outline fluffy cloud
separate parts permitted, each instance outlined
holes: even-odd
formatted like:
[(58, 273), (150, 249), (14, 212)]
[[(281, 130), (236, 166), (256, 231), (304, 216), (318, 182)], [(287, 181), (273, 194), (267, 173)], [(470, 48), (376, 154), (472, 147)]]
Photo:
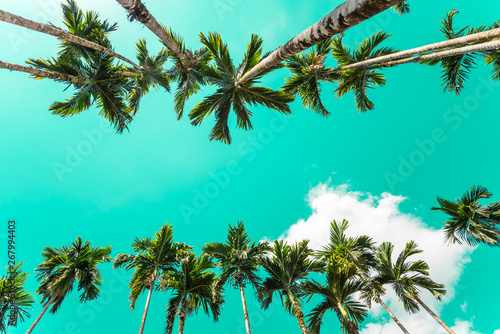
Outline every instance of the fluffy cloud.
[[(424, 252), (413, 259), (422, 258), (430, 264), (430, 275), (436, 281), (445, 285), (448, 291), (442, 302), (438, 302), (428, 293), (423, 292), (422, 298), (436, 313), (440, 314), (444, 306), (454, 297), (454, 288), (459, 280), (465, 264), (470, 261), (469, 255), (474, 249), (463, 245), (448, 246), (444, 244), (442, 232), (427, 225), (418, 217), (400, 211), (399, 205), (405, 198), (387, 193), (383, 193), (380, 197), (354, 191), (350, 191), (347, 185), (333, 186), (329, 184), (320, 184), (309, 192), (308, 201), (313, 213), (309, 218), (300, 220), (289, 228), (281, 237), (291, 242), (306, 238), (310, 240), (310, 246), (314, 249), (320, 249), (328, 242), (329, 230), (329, 225), (332, 220), (338, 220), (347, 219), (350, 224), (347, 234), (354, 236), (364, 234), (371, 236), (378, 243), (389, 241), (395, 245), (394, 258), (402, 250), (406, 242), (410, 240), (415, 240)], [(397, 299), (393, 293), (388, 293), (385, 298), (389, 306), (407, 329), (413, 334), (446, 333), (433, 318), (423, 310), (419, 313), (411, 316), (405, 313)], [(362, 334), (384, 334), (401, 333), (400, 329), (392, 321), (381, 307), (375, 307), (370, 314), (376, 319), (376, 323), (364, 323)], [(480, 334), (472, 330), (472, 322), (456, 319), (453, 328), (457, 334)]]

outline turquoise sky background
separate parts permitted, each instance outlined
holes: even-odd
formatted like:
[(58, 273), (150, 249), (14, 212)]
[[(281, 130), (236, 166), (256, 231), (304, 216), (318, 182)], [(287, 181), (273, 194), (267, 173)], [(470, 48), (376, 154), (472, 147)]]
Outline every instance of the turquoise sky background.
[[(499, 198), (498, 158), (500, 85), (491, 81), (489, 69), (481, 63), (472, 71), (461, 96), (442, 92), (439, 68), (408, 65), (386, 71), (387, 85), (370, 92), (377, 109), (363, 115), (355, 110), (352, 94), (336, 100), (333, 94), (334, 86), (323, 86), (323, 99), (332, 115), (326, 119), (303, 108), (299, 100), (292, 104), (293, 116), (287, 117), (263, 108), (254, 108), (253, 131), (236, 130), (232, 119), (233, 144), (229, 146), (207, 140), (214, 118), (207, 119), (201, 127), (192, 127), (187, 117), (177, 122), (169, 93), (155, 90), (145, 97), (128, 133), (116, 135), (94, 109), (66, 119), (51, 115), (47, 106), (72, 94), (63, 85), (46, 80), (36, 81), (21, 73), (0, 71), (2, 102), (0, 114), (0, 220), (4, 221), (0, 236), (2, 247), (6, 247), (7, 219), (17, 220), (17, 259), (24, 262), (24, 269), (31, 271), (42, 261), (40, 253), (44, 247), (69, 244), (79, 235), (96, 246), (113, 245), (113, 255), (129, 251), (134, 237), (152, 236), (166, 220), (174, 226), (174, 240), (190, 243), (198, 251), (205, 242), (225, 240), (227, 224), (242, 220), (253, 239), (276, 239), (300, 219), (307, 219), (312, 211), (305, 198), (312, 188), (331, 179), (331, 185), (349, 184), (350, 189), (379, 196), (385, 192), (406, 197), (400, 210), (421, 218), (429, 227), (440, 228), (445, 216), (429, 210), (436, 205), (435, 197), (456, 198), (473, 185), (483, 184)], [(199, 48), (198, 32), (219, 31), (228, 43), (234, 60), (239, 62), (252, 32), (262, 36), (266, 50), (274, 49), (333, 10), (341, 1), (186, 0), (174, 2), (152, 1), (144, 2), (157, 19), (185, 37), (188, 47)], [(499, 4), (492, 2), (410, 0), (412, 14), (401, 17), (388, 11), (348, 31), (345, 41), (358, 41), (381, 29), (393, 34), (386, 44), (403, 49), (443, 40), (438, 24), (446, 12), (454, 7), (462, 13), (456, 19), (457, 26), (490, 24), (498, 19)], [(46, 314), (34, 332), (48, 334), (105, 332), (135, 333), (139, 326), (145, 298), (138, 300), (136, 311), (130, 311), (127, 299), (129, 273), (114, 270), (103, 264), (104, 286), (101, 298), (82, 306), (78, 303), (78, 293), (73, 292), (56, 315)], [(441, 313), (443, 320), (452, 323), (458, 316), (471, 322), (476, 333), (491, 334), (498, 329), (498, 250), (482, 246), (474, 251), (459, 280), (455, 297), (445, 305)], [(57, 42), (54, 38), (0, 23), (0, 60), (21, 64), (28, 58), (56, 56)], [(119, 30), (110, 36), (116, 51), (133, 59), (136, 40), (146, 38), (152, 51), (161, 47), (155, 36), (140, 24), (127, 22), (125, 11), (115, 1), (77, 0), (81, 8), (97, 10), (103, 17), (120, 24)], [(220, 322), (215, 324), (202, 313), (187, 320), (185, 333), (240, 333), (243, 325), (239, 293), (228, 288), (227, 300)], [(285, 313), (277, 299), (269, 312), (262, 312), (248, 289), (250, 312), (255, 333), (299, 333), (296, 320)], [(2, 9), (33, 19), (60, 24), (60, 11), (56, 0), (25, 0), (2, 3)], [(163, 329), (166, 294), (156, 293), (152, 298), (145, 333), (157, 333)], [(283, 69), (265, 78), (265, 85), (278, 89), (288, 73)], [(12, 333), (24, 333), (42, 308), (37, 304), (30, 319)], [(418, 142), (427, 142), (434, 135), (435, 148), (422, 154)], [(334, 313), (323, 332), (339, 330)], [(417, 159), (412, 169), (401, 175), (401, 165)], [(38, 284), (31, 274), (28, 287), (33, 292)], [(203, 97), (202, 92), (188, 104), (188, 109)], [(465, 300), (467, 304), (467, 314), (458, 313)], [(455, 112), (461, 106), (466, 113), (461, 115)], [(440, 256), (427, 252), (426, 257)]]

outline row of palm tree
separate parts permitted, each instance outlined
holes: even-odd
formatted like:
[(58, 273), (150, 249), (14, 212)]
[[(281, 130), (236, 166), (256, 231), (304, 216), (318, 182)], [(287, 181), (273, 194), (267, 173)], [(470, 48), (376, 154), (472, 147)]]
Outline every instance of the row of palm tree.
[[(227, 45), (219, 33), (199, 34), (203, 48), (195, 50), (188, 49), (180, 36), (162, 26), (139, 0), (116, 0), (129, 12), (129, 19), (141, 22), (159, 37), (165, 48), (156, 55), (150, 56), (144, 40), (137, 42), (137, 64), (114, 52), (108, 36), (118, 26), (100, 18), (96, 12), (83, 13), (72, 0), (63, 5), (64, 24), (67, 31), (0, 11), (0, 20), (56, 36), (61, 40), (61, 49), (57, 58), (30, 60), (27, 67), (0, 61), (0, 67), (31, 73), (36, 78), (48, 78), (68, 83), (75, 89), (75, 94), (67, 101), (54, 103), (49, 109), (61, 117), (71, 116), (89, 108), (95, 103), (105, 117), (121, 132), (127, 129), (139, 107), (140, 99), (152, 88), (162, 87), (169, 91), (169, 82), (177, 82), (173, 105), (179, 119), (183, 116), (185, 102), (205, 85), (216, 85), (216, 92), (204, 98), (189, 114), (192, 125), (198, 125), (211, 114), (215, 115), (215, 123), (209, 139), (232, 143), (228, 123), (232, 111), (236, 114), (237, 127), (247, 130), (252, 128), (250, 106), (259, 105), (287, 114), (291, 113), (289, 105), (297, 94), (302, 99), (304, 106), (324, 116), (329, 114), (321, 100), (321, 86), (324, 81), (337, 83), (335, 91), (338, 97), (353, 91), (356, 107), (363, 112), (374, 109), (374, 105), (367, 95), (368, 88), (385, 85), (385, 76), (377, 69), (415, 62), (442, 67), (445, 89), (459, 93), (468, 74), (480, 55), (494, 68), (494, 80), (500, 76), (500, 46), (498, 40), (500, 30), (497, 23), (490, 27), (464, 28), (457, 30), (453, 27), (453, 18), (458, 12), (452, 9), (443, 21), (443, 30), (447, 41), (399, 52), (395, 49), (387, 47), (375, 49), (390, 36), (383, 32), (379, 32), (360, 43), (359, 47), (352, 51), (342, 43), (343, 31), (392, 6), (399, 13), (409, 13), (408, 2), (399, 0), (348, 0), (318, 22), (272, 53), (263, 53), (261, 38), (253, 34), (246, 53), (238, 67), (234, 64)], [(278, 91), (261, 85), (259, 81), (269, 72), (282, 67), (284, 60), (292, 75)], [(327, 67), (326, 62), (330, 53), (338, 64), (336, 68)], [(170, 57), (174, 65), (169, 70), (164, 67)], [(127, 67), (117, 63), (115, 59), (121, 59), (132, 66)], [(301, 52), (314, 46), (309, 52)]]

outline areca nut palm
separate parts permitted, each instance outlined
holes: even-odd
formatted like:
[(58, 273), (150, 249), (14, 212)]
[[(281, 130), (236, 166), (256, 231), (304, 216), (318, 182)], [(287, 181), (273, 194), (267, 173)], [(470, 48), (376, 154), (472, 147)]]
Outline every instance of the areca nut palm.
[(267, 309), (273, 301), (273, 295), (278, 294), (286, 311), (294, 315), (297, 320), (302, 333), (308, 334), (309, 332), (304, 321), (304, 316), (301, 307), (301, 298), (304, 294), (303, 283), (310, 273), (316, 272), (320, 272), (324, 269), (324, 265), (319, 261), (312, 259), (312, 251), (308, 246), (308, 239), (289, 245), (282, 240), (276, 240), (270, 256), (261, 256), (260, 263), (268, 275), (262, 283), (258, 293), (260, 302), (263, 309)]
[(129, 296), (130, 308), (134, 310), (136, 301), (143, 292), (148, 291), (148, 295), (139, 330), (139, 334), (143, 333), (152, 292), (159, 283), (160, 277), (163, 273), (174, 271), (184, 253), (192, 248), (184, 243), (173, 242), (173, 227), (167, 223), (160, 228), (155, 234), (154, 238), (136, 238), (132, 244), (133, 254), (126, 254), (120, 253), (115, 257), (113, 267), (118, 268), (122, 267), (128, 270), (134, 269), (129, 285), (130, 292)]
[(478, 202), (482, 199), (487, 199), (494, 195), (482, 186), (474, 186), (459, 199), (452, 201), (437, 197), (439, 207), (432, 207), (431, 210), (440, 210), (449, 216), (442, 229), (445, 235), (445, 240), (449, 243), (460, 243), (464, 242), (472, 246), (483, 243), (492, 246), (500, 247), (500, 202), (493, 202), (488, 205), (482, 205)]
[(35, 268), (36, 277), (40, 284), (36, 292), (41, 296), (41, 303), (44, 304), (43, 310), (28, 330), (27, 334), (31, 333), (42, 317), (50, 307), (50, 313), (55, 314), (68, 294), (72, 291), (76, 282), (78, 291), (82, 291), (79, 298), (81, 303), (98, 298), (103, 279), (98, 268), (99, 264), (111, 261), (111, 246), (105, 247), (92, 247), (89, 241), (83, 241), (80, 236), (69, 246), (63, 246), (59, 248), (46, 247), (42, 252), (43, 262)]
[(179, 316), (179, 334), (184, 334), (185, 319), (201, 308), (207, 315), (211, 313), (214, 321), (218, 321), (219, 316), (224, 302), (222, 291), (222, 287), (216, 273), (212, 270), (215, 266), (210, 257), (204, 254), (197, 257), (192, 253), (182, 257), (179, 270), (169, 271), (162, 274), (161, 280), (160, 289), (164, 290), (168, 290), (172, 292), (172, 296), (166, 307), (166, 320), (165, 333), (170, 334), (172, 333), (175, 318)]
[(231, 282), (234, 288), (240, 290), (247, 334), (251, 333), (249, 318), (244, 290), (245, 286), (249, 283), (257, 290), (261, 280), (256, 273), (258, 269), (258, 261), (259, 257), (267, 253), (270, 249), (268, 242), (262, 241), (257, 243), (252, 241), (245, 230), (243, 222), (238, 221), (237, 225), (233, 226), (229, 225), (226, 243), (215, 242), (205, 244), (202, 250), (207, 254), (217, 260), (217, 264), (222, 272), (220, 276), (221, 283)]
[(211, 53), (215, 65), (206, 67), (204, 71), (207, 80), (218, 87), (215, 93), (207, 97), (193, 108), (189, 115), (193, 125), (198, 125), (211, 114), (215, 113), (216, 123), (211, 132), (210, 140), (216, 140), (231, 144), (231, 137), (229, 132), (228, 121), (232, 109), (236, 115), (237, 127), (245, 129), (252, 129), (250, 118), (254, 113), (248, 109), (248, 105), (262, 105), (268, 108), (287, 114), (291, 113), (288, 103), (292, 102), (293, 98), (281, 91), (275, 91), (269, 88), (256, 86), (260, 77), (280, 66), (271, 67), (251, 79), (241, 83), (239, 78), (249, 71), (260, 61), (262, 54), (262, 39), (255, 35), (252, 36), (242, 61), (239, 65), (235, 66), (230, 56), (227, 45), (223, 41), (219, 33), (209, 33), (207, 37), (200, 33), (201, 41)]
[(358, 272), (358, 268), (350, 267), (347, 271), (340, 263), (337, 267), (333, 262), (327, 266), (326, 273), (326, 284), (323, 285), (313, 280), (304, 283), (303, 287), (307, 295), (319, 295), (322, 299), (320, 303), (314, 308), (308, 316), (309, 320), (309, 327), (312, 333), (319, 333), (325, 313), (329, 310), (334, 310), (341, 324), (344, 333), (353, 334), (359, 333), (358, 328), (358, 324), (362, 322), (367, 314), (367, 309), (365, 305), (354, 298), (354, 294), (358, 293), (363, 290), (366, 284), (366, 278), (360, 278), (362, 275)]
[(18, 323), (25, 321), (25, 317), (30, 318), (30, 311), (34, 302), (34, 295), (25, 289), (24, 285), (26, 284), (28, 273), (21, 270), (22, 262), (14, 266), (6, 266), (7, 272), (8, 273), (0, 278), (0, 333), (7, 333), (7, 328), (11, 326), (13, 327), (17, 327)]
[[(69, 31), (69, 32), (57, 27), (28, 19), (2, 10), (0, 10), (0, 21), (20, 26), (32, 30), (51, 35), (71, 43), (77, 44), (87, 48), (93, 49), (110, 55), (126, 62), (139, 70), (139, 66), (129, 59), (122, 55), (117, 53), (110, 49), (104, 46), (87, 39), (80, 34), (86, 31)], [(82, 12), (76, 7), (76, 3), (72, 0), (68, 0), (67, 4), (62, 4), (63, 12), (65, 23), (70, 23), (66, 20), (70, 17), (67, 15), (69, 11), (76, 10), (80, 13), (76, 16), (78, 20), (81, 20), (83, 24), (73, 21), (76, 26), (83, 26), (88, 33), (98, 28), (93, 24), (99, 15), (94, 12), (89, 12), (84, 16)], [(111, 31), (116, 29), (116, 24), (114, 25), (109, 25)]]
[(416, 313), (419, 309), (418, 304), (424, 307), (433, 318), (450, 334), (455, 334), (452, 330), (435, 314), (429, 308), (419, 297), (420, 293), (419, 289), (424, 289), (432, 293), (438, 301), (447, 293), (443, 285), (435, 282), (429, 278), (429, 266), (424, 260), (408, 261), (410, 256), (422, 253), (418, 246), (414, 241), (406, 242), (405, 248), (399, 255), (395, 263), (392, 262), (392, 253), (394, 246), (390, 243), (386, 242), (382, 243), (377, 251), (377, 255), (378, 263), (376, 268), (377, 272), (373, 280), (381, 285), (390, 284), (398, 297), (403, 303), (404, 308), (410, 313)]
[(267, 56), (243, 76), (239, 80), (240, 84), (276, 66), (291, 56), (304, 50), (322, 41), (327, 38), (340, 33), (403, 1), (401, 0), (347, 0), (342, 4), (315, 24), (305, 30)]

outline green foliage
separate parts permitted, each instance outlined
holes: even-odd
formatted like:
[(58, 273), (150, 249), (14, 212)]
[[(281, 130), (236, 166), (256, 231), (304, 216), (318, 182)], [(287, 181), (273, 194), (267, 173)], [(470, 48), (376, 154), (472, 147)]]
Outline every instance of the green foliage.
[(250, 119), (252, 113), (247, 106), (262, 105), (268, 108), (287, 114), (291, 112), (288, 104), (294, 100), (283, 92), (255, 85), (262, 76), (279, 67), (274, 67), (243, 83), (238, 83), (239, 79), (246, 73), (259, 63), (262, 58), (262, 39), (253, 34), (242, 62), (236, 66), (230, 56), (227, 44), (223, 42), (219, 33), (209, 33), (207, 37), (203, 34), (199, 34), (201, 41), (209, 51), (215, 64), (207, 67), (204, 72), (207, 80), (218, 87), (215, 93), (207, 97), (193, 108), (189, 115), (193, 125), (200, 125), (205, 118), (214, 113), (217, 122), (211, 131), (210, 140), (216, 140), (231, 144), (231, 138), (228, 123), (231, 110), (236, 114), (237, 127), (247, 130), (253, 128)]
[(449, 243), (460, 243), (465, 242), (469, 245), (473, 246), (481, 243), (491, 246), (500, 247), (500, 230), (498, 226), (500, 223), (500, 202), (493, 202), (487, 206), (479, 204), (479, 200), (489, 198), (493, 195), (484, 186), (474, 186), (459, 199), (455, 201), (450, 201), (437, 196), (439, 207), (433, 207), (432, 210), (440, 210), (449, 216), (448, 220), (444, 223), (443, 229), (445, 236), (445, 240)]
[(99, 263), (110, 261), (111, 245), (105, 248), (97, 247), (91, 247), (89, 241), (84, 241), (79, 237), (69, 246), (64, 246), (60, 248), (45, 247), (42, 253), (44, 260), (35, 270), (37, 280), (41, 283), (36, 292), (42, 297), (41, 303), (51, 303), (50, 313), (56, 313), (64, 299), (73, 289), (75, 282), (78, 282), (77, 289), (81, 291), (80, 298), (80, 302), (84, 302), (96, 299), (99, 295), (100, 287), (102, 283), (102, 277), (98, 268)]
[(400, 15), (409, 14), (410, 12), (410, 7), (407, 0), (403, 0), (403, 1), (397, 4), (392, 7), (394, 11), (398, 13)]
[[(367, 68), (355, 68), (342, 71), (339, 80), (339, 84), (335, 91), (338, 97), (340, 97), (348, 93), (353, 92), (355, 97), (355, 105), (359, 111), (364, 112), (374, 109), (374, 105), (367, 95), (368, 89), (372, 89), (376, 86), (383, 86), (386, 82), (385, 78), (379, 70)], [(343, 35), (333, 39), (331, 48), (333, 57), (337, 60), (338, 66), (345, 66), (369, 59), (390, 54), (396, 52), (397, 50), (387, 47), (376, 49), (381, 43), (387, 39), (390, 35), (380, 31), (361, 42), (358, 48), (352, 51), (344, 46), (342, 42)]]

